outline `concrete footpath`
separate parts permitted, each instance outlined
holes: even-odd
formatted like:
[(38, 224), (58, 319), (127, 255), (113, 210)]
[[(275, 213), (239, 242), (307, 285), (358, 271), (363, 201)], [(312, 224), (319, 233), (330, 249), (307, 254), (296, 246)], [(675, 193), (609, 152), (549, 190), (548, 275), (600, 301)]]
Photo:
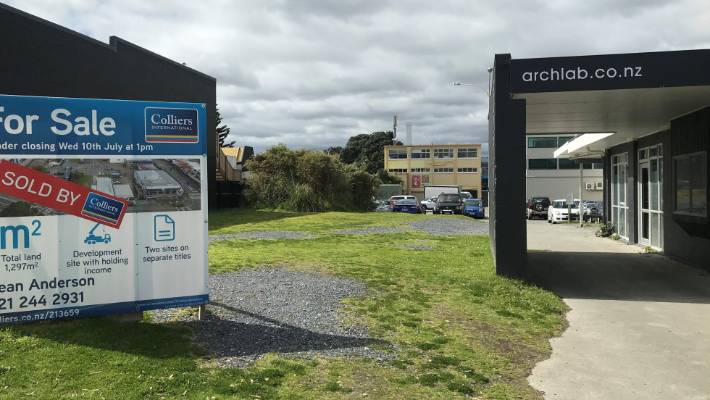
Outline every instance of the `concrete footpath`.
[(529, 260), (532, 278), (540, 285), (559, 293), (571, 310), (567, 315), (569, 327), (560, 337), (551, 340), (553, 352), (551, 358), (538, 364), (528, 379), (531, 385), (544, 393), (545, 399), (585, 400), (589, 399), (620, 400), (628, 399), (661, 400), (675, 399), (710, 400), (710, 274), (657, 255), (640, 254), (642, 248), (595, 237), (593, 229), (582, 229), (574, 225), (550, 225), (543, 221), (529, 221), (528, 226)]

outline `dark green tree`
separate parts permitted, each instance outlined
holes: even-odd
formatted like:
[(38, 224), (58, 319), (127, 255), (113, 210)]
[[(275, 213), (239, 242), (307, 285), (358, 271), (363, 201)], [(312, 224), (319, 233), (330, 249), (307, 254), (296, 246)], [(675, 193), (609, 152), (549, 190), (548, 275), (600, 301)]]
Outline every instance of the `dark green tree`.
[(369, 134), (362, 134), (350, 137), (345, 147), (340, 154), (342, 162), (349, 164), (356, 164), (361, 165), (369, 174), (376, 174), (379, 170), (384, 168), (384, 146), (391, 145), (401, 145), (401, 142), (394, 140), (392, 131), (386, 132), (376, 132)]
[(219, 142), (220, 147), (234, 147), (236, 141), (225, 142), (231, 131), (231, 130), (226, 124), (222, 124), (223, 121), (218, 108), (216, 110), (216, 132)]
[(331, 155), (339, 155), (342, 153), (343, 149), (343, 147), (341, 146), (332, 146), (323, 151), (326, 152), (324, 153)]

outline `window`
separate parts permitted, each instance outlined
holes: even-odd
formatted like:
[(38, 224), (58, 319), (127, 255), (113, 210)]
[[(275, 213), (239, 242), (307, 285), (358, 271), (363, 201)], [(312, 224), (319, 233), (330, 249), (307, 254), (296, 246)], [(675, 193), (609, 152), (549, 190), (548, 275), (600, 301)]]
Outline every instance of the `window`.
[(475, 168), (468, 167), (466, 168), (458, 168), (458, 172), (461, 173), (477, 173), (479, 169)]
[(583, 168), (588, 170), (591, 169), (603, 169), (603, 164), (602, 160), (585, 160), (583, 163)]
[(528, 137), (528, 148), (557, 148), (557, 137), (553, 136), (549, 137)]
[(559, 169), (578, 169), (579, 167), (577, 160), (568, 159), (562, 158), (561, 158), (557, 161), (559, 161)]
[(392, 159), (405, 159), (407, 158), (407, 154), (406, 150), (402, 149), (392, 149), (390, 150), (389, 151), (389, 158)]
[(574, 139), (574, 136), (561, 136), (563, 137), (558, 137), (558, 142), (557, 147), (561, 147), (562, 146), (566, 143)]
[(707, 217), (707, 151), (677, 156), (673, 158), (675, 204), (674, 213), (694, 216)]
[(392, 173), (406, 173), (407, 171), (406, 167), (405, 169), (389, 169), (388, 171)]
[(553, 159), (528, 159), (528, 169), (533, 170), (541, 170), (539, 169), (552, 170), (557, 169), (557, 159), (551, 158)]
[(412, 167), (411, 172), (418, 173), (428, 173), (432, 170), (429, 168), (413, 168)]
[(458, 158), (476, 158), (477, 156), (477, 149), (475, 148), (459, 148), (458, 151)]
[(411, 158), (416, 159), (426, 159), (430, 158), (430, 149), (412, 149), (411, 154)]
[(439, 149), (434, 149), (434, 157), (437, 158), (453, 158), (453, 149), (451, 148), (441, 148)]
[(454, 171), (454, 169), (452, 168), (434, 168), (434, 173), (453, 173)]

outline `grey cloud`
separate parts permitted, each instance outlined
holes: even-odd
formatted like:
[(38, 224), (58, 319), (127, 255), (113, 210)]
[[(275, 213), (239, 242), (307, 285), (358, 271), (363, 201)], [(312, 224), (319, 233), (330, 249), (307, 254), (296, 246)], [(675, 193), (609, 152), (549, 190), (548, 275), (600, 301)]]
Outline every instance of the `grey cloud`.
[[(407, 121), (413, 124), (415, 141), (423, 143), (483, 142), (487, 140), (487, 71), (495, 53), (511, 52), (516, 58), (710, 47), (710, 8), (705, 0), (631, 0), (627, 1), (515, 0), (483, 1), (457, 0), (277, 0), (249, 1), (207, 0), (191, 2), (127, 0), (13, 1), (9, 4), (105, 42), (113, 34), (217, 77), (219, 108), (237, 143), (254, 146), (259, 150), (280, 142), (297, 147), (321, 148), (344, 144), (350, 135), (391, 128), (393, 114), (399, 114), (401, 133)], [(464, 81), (472, 86), (452, 87), (451, 81)]]

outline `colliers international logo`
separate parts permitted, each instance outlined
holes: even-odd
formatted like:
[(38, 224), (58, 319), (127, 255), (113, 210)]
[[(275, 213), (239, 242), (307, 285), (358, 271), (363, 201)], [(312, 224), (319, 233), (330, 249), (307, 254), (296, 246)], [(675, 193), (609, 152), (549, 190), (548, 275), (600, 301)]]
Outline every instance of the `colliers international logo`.
[(199, 140), (199, 128), (198, 111), (195, 109), (183, 109), (169, 108), (147, 107), (145, 110), (145, 138), (146, 142), (176, 143), (197, 143)]

